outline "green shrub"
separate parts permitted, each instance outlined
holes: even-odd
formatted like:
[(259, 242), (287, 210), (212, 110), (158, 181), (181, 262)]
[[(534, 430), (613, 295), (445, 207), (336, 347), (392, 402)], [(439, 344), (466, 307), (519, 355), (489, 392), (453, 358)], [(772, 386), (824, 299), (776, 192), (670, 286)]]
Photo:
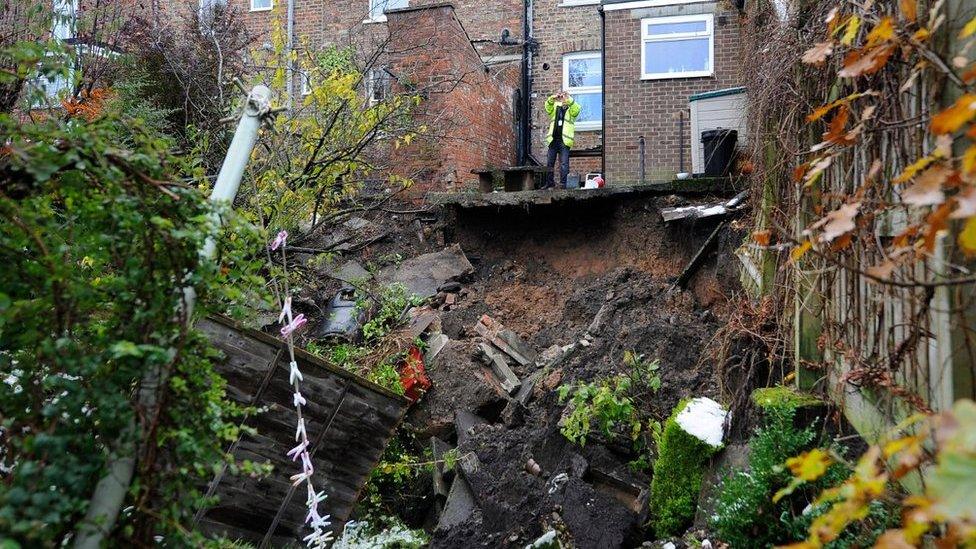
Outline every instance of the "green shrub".
[(690, 525), (695, 513), (703, 476), (708, 460), (721, 448), (714, 447), (687, 433), (676, 422), (677, 416), (690, 401), (684, 400), (678, 404), (664, 425), (658, 448), (658, 457), (654, 464), (651, 487), (650, 504), (654, 529), (658, 538), (678, 535)]
[[(813, 506), (813, 501), (820, 488), (837, 484), (850, 473), (843, 464), (834, 464), (819, 481), (801, 489), (775, 503), (771, 500), (776, 492), (790, 483), (792, 475), (785, 465), (786, 460), (812, 447), (818, 438), (812, 425), (797, 429), (795, 422), (796, 411), (801, 407), (821, 404), (819, 400), (782, 387), (757, 390), (752, 399), (764, 412), (763, 424), (750, 439), (749, 467), (747, 471), (736, 471), (724, 480), (717, 499), (715, 513), (710, 521), (719, 538), (733, 547), (772, 547), (805, 538), (811, 521), (830, 507), (828, 503)], [(826, 547), (839, 548), (871, 546), (893, 517), (883, 503), (871, 503), (868, 517), (855, 528), (850, 528)]]

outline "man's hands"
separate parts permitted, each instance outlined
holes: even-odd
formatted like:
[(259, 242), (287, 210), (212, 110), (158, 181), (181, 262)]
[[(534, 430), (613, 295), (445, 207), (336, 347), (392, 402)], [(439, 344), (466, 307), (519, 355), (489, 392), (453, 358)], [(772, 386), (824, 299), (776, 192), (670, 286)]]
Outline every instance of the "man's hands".
[(560, 92), (549, 97), (554, 101), (560, 102), (565, 103), (569, 100), (569, 95), (565, 92)]

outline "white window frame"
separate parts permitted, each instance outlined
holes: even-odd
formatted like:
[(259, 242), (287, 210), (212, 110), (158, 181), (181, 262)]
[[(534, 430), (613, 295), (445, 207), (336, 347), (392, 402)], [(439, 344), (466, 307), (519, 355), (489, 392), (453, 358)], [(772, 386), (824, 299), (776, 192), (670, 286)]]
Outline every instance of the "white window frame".
[(557, 7), (575, 7), (584, 6), (599, 5), (601, 2), (601, 0), (563, 0)]
[[(641, 20), (641, 59), (640, 64), (641, 80), (654, 80), (699, 77), (709, 77), (714, 75), (714, 14), (700, 14), (694, 15), (645, 18)], [(703, 71), (693, 71), (658, 73), (644, 73), (646, 65), (646, 44), (650, 42), (670, 42), (703, 37), (708, 37), (708, 69)], [(706, 25), (706, 30), (702, 32), (676, 33), (664, 36), (648, 36), (647, 31), (648, 24), (659, 24), (693, 22), (704, 21)]]
[[(381, 0), (368, 0), (368, 7), (367, 17), (363, 21), (363, 23), (382, 23), (387, 22), (387, 17), (385, 13), (381, 13), (375, 17), (373, 17), (373, 8), (375, 3), (383, 1)], [(402, 9), (410, 6), (409, 0), (407, 0), (405, 5), (393, 9)]]
[[(370, 106), (375, 105), (387, 99), (392, 91), (392, 77), (385, 67), (374, 67), (369, 69), (367, 74), (366, 87), (367, 101)], [(375, 87), (377, 83), (376, 75), (379, 75), (379, 79), (383, 85), (383, 97), (379, 99), (375, 99)]]
[(312, 90), (311, 81), (311, 75), (306, 71), (301, 71), (301, 92), (302, 96), (306, 96), (311, 94)]
[[(570, 61), (580, 59), (601, 59), (601, 72), (602, 70), (602, 56), (600, 51), (585, 51), (564, 54), (562, 59), (563, 65), (563, 78), (562, 89), (565, 90), (572, 96), (578, 93), (604, 93), (604, 85), (594, 86), (569, 87), (569, 69)], [(603, 116), (601, 113), (601, 119), (596, 121), (585, 121), (575, 123), (575, 129), (582, 131), (597, 130), (602, 128)]]
[(249, 5), (251, 12), (258, 12), (271, 11), (274, 6), (274, 0), (269, 0), (269, 7), (255, 7), (255, 0), (250, 0)]

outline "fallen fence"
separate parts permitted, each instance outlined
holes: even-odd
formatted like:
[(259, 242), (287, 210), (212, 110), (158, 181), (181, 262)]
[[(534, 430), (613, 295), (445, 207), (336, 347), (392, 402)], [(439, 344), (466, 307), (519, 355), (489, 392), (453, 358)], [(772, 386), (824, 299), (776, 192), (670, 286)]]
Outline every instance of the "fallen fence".
[[(285, 343), (267, 334), (242, 327), (230, 319), (210, 316), (196, 325), (224, 355), (217, 369), (226, 379), (228, 396), (241, 404), (259, 408), (259, 412), (245, 419), (245, 425), (257, 430), (256, 437), (245, 433), (227, 449), (236, 459), (272, 463), (273, 471), (268, 477), (256, 478), (218, 473), (209, 485), (208, 494), (219, 497), (218, 503), (197, 515), (199, 526), (206, 533), (254, 543), (259, 547), (280, 546), (300, 541), (305, 534), (306, 494), (293, 486), (289, 478), (298, 467), (286, 454), (294, 445), (293, 388), (289, 381), (289, 367)], [(303, 374), (303, 390), (308, 402), (303, 408), (317, 480), (328, 496), (321, 506), (332, 518), (332, 528), (337, 534), (348, 519), (364, 485), (410, 404), (406, 398), (325, 362), (306, 352), (296, 349), (296, 359)]]

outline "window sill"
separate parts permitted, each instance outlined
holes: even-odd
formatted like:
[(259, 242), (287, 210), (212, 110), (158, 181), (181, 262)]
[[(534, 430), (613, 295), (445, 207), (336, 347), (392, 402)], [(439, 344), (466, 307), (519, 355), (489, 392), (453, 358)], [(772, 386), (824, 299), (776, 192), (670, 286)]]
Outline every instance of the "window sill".
[(578, 1), (564, 1), (556, 6), (561, 8), (570, 7), (593, 6), (602, 4), (600, 0), (582, 0)]
[(367, 18), (362, 21), (363, 24), (367, 24), (386, 23), (388, 18), (384, 15), (376, 18)]
[(273, 6), (268, 6), (270, 7), (255, 8), (251, 8), (249, 11), (253, 13), (254, 12), (268, 12), (273, 10)]
[(700, 78), (713, 77), (715, 72), (699, 72), (673, 73), (651, 74), (652, 75), (643, 74), (640, 79), (643, 80), (668, 80), (688, 78)]
[(595, 122), (597, 123), (575, 124), (575, 130), (579, 132), (594, 131), (598, 131), (602, 130), (602, 122)]

